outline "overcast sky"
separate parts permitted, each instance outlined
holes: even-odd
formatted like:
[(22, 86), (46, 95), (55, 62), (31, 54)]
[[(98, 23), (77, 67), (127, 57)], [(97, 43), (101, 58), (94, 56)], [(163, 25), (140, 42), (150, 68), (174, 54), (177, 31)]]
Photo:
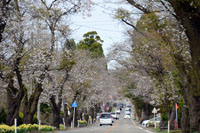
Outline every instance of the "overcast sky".
[(119, 7), (131, 8), (132, 7), (122, 4), (105, 3), (105, 1), (109, 1), (107, 0), (95, 0), (96, 3), (99, 3), (93, 7), (91, 12), (91, 16), (90, 17), (79, 14), (72, 17), (71, 20), (72, 24), (70, 26), (73, 31), (72, 36), (75, 40), (77, 42), (83, 39), (82, 36), (89, 31), (97, 31), (98, 34), (104, 42), (103, 45), (104, 53), (107, 54), (108, 52), (109, 47), (115, 43), (124, 41), (126, 38), (124, 34), (125, 33), (128, 26), (125, 26), (127, 25), (121, 23), (120, 21), (113, 18), (114, 10), (118, 8)]

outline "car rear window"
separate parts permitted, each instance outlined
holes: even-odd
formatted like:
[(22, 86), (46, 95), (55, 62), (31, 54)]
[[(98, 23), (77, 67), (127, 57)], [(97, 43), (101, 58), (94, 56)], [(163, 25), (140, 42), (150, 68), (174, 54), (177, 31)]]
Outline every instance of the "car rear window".
[(130, 113), (126, 113), (125, 115), (130, 115)]
[(111, 118), (111, 115), (109, 114), (101, 114), (100, 118)]

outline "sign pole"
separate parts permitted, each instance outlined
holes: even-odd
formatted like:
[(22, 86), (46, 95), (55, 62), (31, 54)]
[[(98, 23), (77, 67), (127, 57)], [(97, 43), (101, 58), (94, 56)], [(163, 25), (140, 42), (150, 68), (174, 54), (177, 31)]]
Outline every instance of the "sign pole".
[(74, 107), (73, 120), (73, 127), (74, 129), (75, 121), (75, 107)]
[(156, 124), (155, 115), (157, 112), (156, 108), (155, 107), (152, 111), (153, 114), (154, 112), (154, 128), (156, 128)]
[(73, 124), (72, 128), (74, 128), (75, 122), (75, 108), (79, 107), (78, 106), (76, 101), (74, 101), (72, 105), (73, 109), (74, 107), (73, 119), (73, 123), (72, 126)]
[(177, 111), (178, 107), (176, 102), (175, 104), (176, 114), (176, 118), (177, 130), (178, 128), (178, 116)]

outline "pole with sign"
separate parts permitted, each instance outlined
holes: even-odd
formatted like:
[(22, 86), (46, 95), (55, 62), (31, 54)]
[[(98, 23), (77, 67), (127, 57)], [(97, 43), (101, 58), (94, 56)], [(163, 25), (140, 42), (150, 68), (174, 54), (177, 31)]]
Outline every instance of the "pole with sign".
[(154, 113), (154, 125), (156, 129), (156, 126), (155, 115), (157, 112), (156, 108), (154, 106), (154, 110), (153, 108), (152, 113)]
[(76, 101), (74, 101), (72, 105), (73, 109), (74, 107), (73, 120), (73, 124), (72, 128), (74, 128), (75, 122), (75, 108), (79, 107), (78, 106)]

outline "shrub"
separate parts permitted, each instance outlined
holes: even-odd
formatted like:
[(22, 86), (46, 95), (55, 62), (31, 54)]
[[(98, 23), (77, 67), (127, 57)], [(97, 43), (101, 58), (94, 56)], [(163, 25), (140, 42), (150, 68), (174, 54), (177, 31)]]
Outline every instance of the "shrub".
[(78, 123), (81, 124), (87, 124), (87, 121), (83, 120), (78, 120)]
[(35, 113), (33, 116), (33, 123), (36, 124), (37, 124), (38, 121), (37, 116)]
[(51, 131), (56, 130), (56, 128), (51, 126), (43, 125), (41, 125), (39, 130), (42, 131)]
[[(52, 131), (56, 129), (55, 127), (45, 125), (41, 125), (39, 129), (39, 125), (35, 124), (31, 125), (33, 124), (23, 124), (17, 127), (17, 132), (19, 133), (23, 133), (30, 132), (35, 130), (44, 131)], [(13, 126), (4, 125), (0, 125), (0, 132), (7, 133), (14, 133), (15, 129), (15, 127)]]
[(59, 127), (60, 130), (64, 130), (65, 129), (63, 124), (60, 124)]

